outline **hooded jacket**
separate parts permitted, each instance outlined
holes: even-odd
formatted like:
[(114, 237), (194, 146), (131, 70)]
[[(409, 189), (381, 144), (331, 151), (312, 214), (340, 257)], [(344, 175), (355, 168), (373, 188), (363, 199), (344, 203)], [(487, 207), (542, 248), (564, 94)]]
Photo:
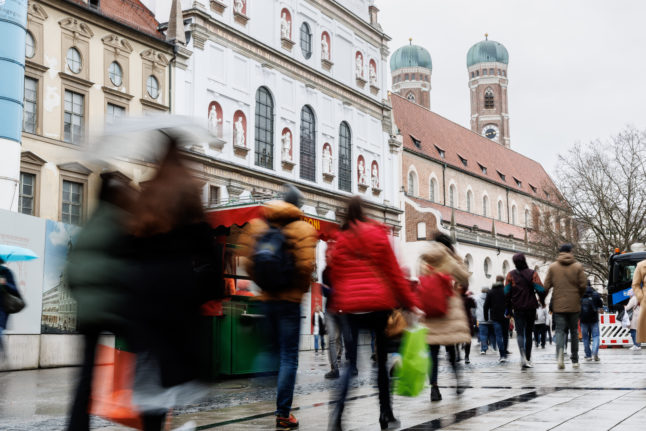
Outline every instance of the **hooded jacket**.
[(506, 311), (506, 299), (504, 291), (504, 286), (502, 282), (493, 283), (492, 289), (488, 293), (486, 297), (483, 309), (484, 313), (484, 317), (487, 322), (489, 320), (494, 321), (502, 321), (505, 319)]
[(536, 310), (538, 307), (538, 301), (535, 294), (544, 295), (545, 290), (537, 272), (531, 270), (526, 272), (531, 273), (531, 278), (527, 278), (525, 274), (517, 270), (513, 270), (507, 274), (504, 291), (507, 296), (507, 308), (515, 311)]
[(285, 236), (294, 259), (295, 275), (292, 287), (273, 295), (264, 293), (258, 297), (262, 300), (282, 300), (300, 303), (304, 293), (309, 290), (312, 275), (315, 265), (316, 253), (316, 245), (318, 238), (316, 229), (306, 222), (301, 220), (303, 213), (298, 207), (283, 201), (271, 201), (266, 204), (263, 210), (264, 219), (255, 219), (250, 221), (238, 240), (240, 247), (239, 253), (243, 258), (243, 265), (253, 280), (253, 262), (251, 258), (254, 252), (256, 241), (266, 232), (270, 225), (279, 227)]
[(586, 289), (587, 281), (583, 267), (580, 263), (576, 261), (572, 253), (568, 252), (560, 252), (556, 262), (550, 265), (546, 276), (544, 286), (548, 293), (553, 288), (552, 297), (552, 311), (555, 313), (571, 313), (580, 312), (581, 308), (581, 299)]
[(330, 309), (339, 313), (355, 313), (390, 310), (400, 305), (410, 309), (418, 304), (409, 283), (404, 277), (388, 239), (386, 227), (375, 222), (357, 222), (348, 229), (338, 233), (336, 241), (329, 251), (328, 262), (333, 290)]
[(603, 307), (603, 302), (599, 294), (590, 286), (588, 286), (583, 296), (581, 301), (583, 306), (583, 301), (592, 301), (592, 305), (594, 309), (595, 313), (590, 316), (584, 316), (582, 312), (580, 317), (581, 323), (595, 323), (599, 321), (598, 313), (598, 309)]

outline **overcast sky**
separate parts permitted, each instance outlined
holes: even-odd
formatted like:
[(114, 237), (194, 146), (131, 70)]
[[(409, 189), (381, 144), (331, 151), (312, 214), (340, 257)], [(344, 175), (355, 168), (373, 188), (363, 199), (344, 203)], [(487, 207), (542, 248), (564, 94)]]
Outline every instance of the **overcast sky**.
[(432, 75), (431, 110), (468, 128), (470, 112), (465, 53), (488, 32), (489, 39), (501, 42), (509, 51), (509, 104), (511, 145), (513, 149), (537, 160), (553, 175), (557, 162), (557, 156), (578, 141), (586, 143), (595, 138), (605, 139), (629, 124), (646, 129), (646, 1), (574, 0), (489, 0), (485, 1), (455, 0), (377, 0), (382, 28), (392, 39), (389, 45), (391, 53), (413, 38), (413, 43), (425, 47), (431, 54), (433, 66)]

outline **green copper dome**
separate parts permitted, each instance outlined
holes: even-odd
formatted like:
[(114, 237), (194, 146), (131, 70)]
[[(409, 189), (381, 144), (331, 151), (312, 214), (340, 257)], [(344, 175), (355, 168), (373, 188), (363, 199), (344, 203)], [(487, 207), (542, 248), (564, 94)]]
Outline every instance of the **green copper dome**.
[(492, 41), (487, 39), (477, 43), (470, 48), (467, 54), (467, 67), (470, 67), (476, 64), (486, 62), (497, 62), (505, 64), (508, 64), (509, 57), (508, 52), (504, 46), (498, 42)]
[(391, 72), (401, 68), (416, 67), (421, 67), (429, 69), (432, 69), (432, 62), (430, 54), (427, 50), (420, 46), (409, 44), (398, 49), (391, 55), (390, 64)]

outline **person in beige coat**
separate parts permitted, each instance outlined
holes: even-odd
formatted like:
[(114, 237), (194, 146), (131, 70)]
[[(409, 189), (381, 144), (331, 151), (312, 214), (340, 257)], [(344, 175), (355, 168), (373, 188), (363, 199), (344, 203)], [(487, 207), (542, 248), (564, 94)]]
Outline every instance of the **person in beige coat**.
[[(637, 302), (638, 302), (641, 310), (646, 306), (646, 295), (644, 289), (646, 286), (646, 260), (645, 260), (638, 263), (633, 276), (632, 289)], [(636, 339), (637, 343), (641, 343), (646, 342), (646, 313), (639, 313), (639, 318), (636, 329)]]
[(456, 378), (457, 386), (457, 393), (461, 394), (464, 390), (460, 383), (460, 379), (456, 357), (456, 344), (471, 342), (471, 334), (465, 308), (459, 292), (459, 286), (468, 287), (469, 273), (461, 258), (456, 254), (450, 238), (443, 234), (437, 234), (427, 251), (420, 256), (420, 267), (419, 272), (420, 276), (431, 274), (437, 272), (451, 275), (455, 281), (453, 295), (448, 298), (448, 310), (444, 316), (436, 318), (426, 318), (423, 322), (428, 329), (427, 342), (430, 348), (432, 359), (432, 366), (430, 375), (431, 391), (431, 401), (438, 401), (442, 399), (438, 386), (438, 360), (440, 346), (444, 345), (449, 357), (450, 362)]

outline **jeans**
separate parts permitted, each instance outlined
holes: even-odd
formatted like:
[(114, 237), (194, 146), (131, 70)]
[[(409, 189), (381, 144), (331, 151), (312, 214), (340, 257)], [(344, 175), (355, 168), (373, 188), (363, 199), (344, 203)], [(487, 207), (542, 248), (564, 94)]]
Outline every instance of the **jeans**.
[(499, 352), (501, 358), (506, 358), (507, 356), (505, 343), (504, 339), (504, 335), (507, 331), (505, 324), (508, 328), (508, 322), (506, 320), (494, 321), (492, 325), (493, 331), (494, 331)]
[[(600, 338), (599, 325), (597, 321), (593, 323), (581, 323), (581, 329), (585, 355), (586, 358), (589, 358), (593, 356), (598, 356), (598, 352), (600, 343)], [(592, 340), (592, 350), (590, 347), (590, 343)]]
[(286, 301), (269, 301), (264, 304), (271, 338), (278, 353), (280, 362), (277, 383), (277, 406), (276, 415), (283, 417), (289, 416), (293, 399), (293, 395), (298, 362), (300, 331), (300, 303)]
[(534, 342), (535, 342), (537, 348), (539, 344), (544, 348), (546, 344), (546, 339), (547, 325), (545, 324), (535, 324), (534, 333)]
[(507, 352), (508, 350), (508, 344), (510, 333), (510, 329), (509, 331), (510, 325), (510, 319), (505, 317), (503, 325), (503, 333), (504, 351)]
[(566, 341), (566, 334), (569, 333), (571, 344), (571, 352), (570, 352), (572, 363), (578, 363), (578, 328), (579, 312), (570, 312), (566, 313), (554, 313), (554, 319), (556, 330), (556, 343), (557, 359), (562, 351), (564, 352)]
[(634, 346), (642, 346), (640, 345), (642, 344), (637, 342), (636, 333), (636, 329), (630, 329), (631, 338), (632, 338)]
[(332, 371), (338, 369), (338, 360), (343, 350), (342, 337), (339, 318), (337, 314), (326, 314), (326, 327), (328, 338), (328, 357)]
[(490, 336), (491, 328), (491, 324), (487, 323), (480, 323), (479, 326), (479, 337), (481, 345), (481, 351), (485, 353), (488, 349), (488, 343)]
[[(438, 377), (439, 353), (440, 345), (429, 345), (430, 349), (432, 361), (431, 366), (430, 381), (431, 385), (436, 386), (438, 382)], [(455, 345), (446, 345), (445, 348), (449, 356), (449, 360), (452, 368), (456, 376), (456, 381), (458, 376), (457, 361), (456, 350)]]
[(536, 318), (536, 310), (518, 310), (514, 312), (514, 320), (517, 333), (517, 341), (521, 355), (523, 355), (529, 361), (531, 358), (531, 354), (533, 342), (533, 336), (534, 322)]
[(315, 351), (318, 351), (319, 347), (319, 339), (320, 341), (321, 349), (324, 350), (325, 348), (325, 336), (323, 335), (315, 334), (314, 337), (314, 341)]
[(345, 314), (339, 315), (346, 347), (350, 360), (350, 365), (344, 368), (336, 396), (336, 403), (330, 423), (335, 424), (340, 423), (351, 378), (353, 369), (356, 365), (358, 337), (359, 329), (370, 329), (375, 332), (378, 373), (378, 381), (380, 412), (386, 414), (392, 413), (387, 365), (387, 352), (386, 347), (387, 339), (384, 332), (386, 327), (390, 311), (376, 311), (363, 314)]

